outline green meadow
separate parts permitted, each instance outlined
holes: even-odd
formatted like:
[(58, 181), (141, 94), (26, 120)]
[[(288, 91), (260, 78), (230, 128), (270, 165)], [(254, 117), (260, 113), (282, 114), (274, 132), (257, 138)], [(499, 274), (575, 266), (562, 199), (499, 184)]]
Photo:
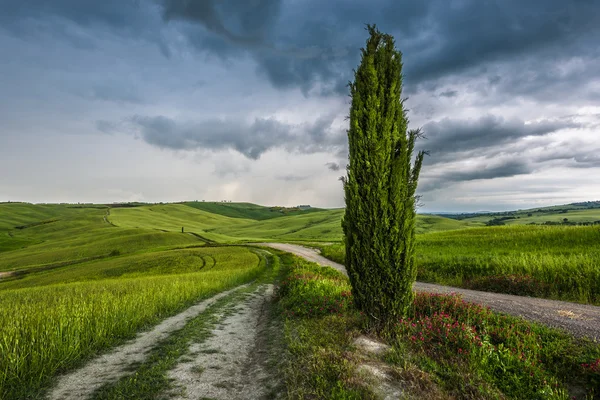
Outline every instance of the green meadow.
[[(306, 209), (261, 206), (247, 203), (188, 202), (172, 204), (92, 205), (0, 203), (0, 360), (0, 398), (36, 398), (57, 374), (77, 367), (85, 360), (131, 337), (141, 329), (146, 328), (196, 302), (226, 289), (257, 279), (267, 269), (267, 259), (246, 243), (264, 241), (297, 242), (318, 246), (327, 256), (343, 263), (341, 220), (344, 210)], [(419, 215), (417, 220), (418, 246), (417, 256), (420, 280), (476, 289), (563, 299), (600, 305), (600, 226), (549, 226), (529, 225), (535, 221), (569, 218), (573, 222), (592, 222), (599, 218), (598, 209), (557, 209), (519, 212), (516, 218), (505, 219), (507, 226), (485, 227), (491, 216), (448, 217), (433, 215)]]
[(42, 205), (6, 203), (0, 205), (0, 383), (0, 398), (38, 398), (41, 390), (50, 384), (53, 376), (76, 367), (84, 360), (131, 337), (141, 329), (148, 327), (198, 301), (222, 291), (258, 278), (268, 265), (265, 256), (250, 248), (237, 246), (214, 246), (196, 235), (180, 232), (179, 222), (198, 230), (219, 226), (224, 219), (235, 225), (244, 221), (205, 212), (183, 205), (174, 205), (163, 212), (157, 212), (157, 224), (153, 226), (151, 218), (142, 213), (138, 222), (127, 222), (139, 214), (129, 211), (122, 227), (111, 223), (112, 213), (122, 210), (103, 206)]
[[(429, 233), (418, 236), (416, 254), (418, 270), (417, 280), (479, 290), (566, 300), (600, 305), (600, 226), (538, 226), (514, 225), (512, 226), (488, 227)], [(323, 255), (343, 264), (345, 255), (344, 245), (338, 243), (321, 247)]]

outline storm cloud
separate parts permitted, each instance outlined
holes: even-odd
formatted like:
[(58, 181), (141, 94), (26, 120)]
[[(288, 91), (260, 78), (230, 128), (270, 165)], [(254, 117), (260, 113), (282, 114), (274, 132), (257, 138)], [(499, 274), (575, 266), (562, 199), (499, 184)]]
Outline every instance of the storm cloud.
[(423, 130), (426, 134), (426, 140), (421, 141), (420, 146), (430, 152), (434, 161), (440, 154), (445, 155), (456, 152), (477, 149), (483, 149), (508, 143), (530, 136), (542, 136), (568, 128), (580, 128), (582, 124), (568, 120), (544, 120), (536, 122), (526, 123), (518, 118), (506, 119), (500, 116), (487, 115), (478, 119), (460, 120), (447, 118), (424, 125)]
[(511, 159), (498, 161), (486, 160), (472, 163), (468, 166), (459, 166), (444, 168), (443, 171), (421, 180), (419, 187), (419, 192), (424, 193), (453, 185), (458, 182), (466, 182), (480, 180), (488, 180), (511, 177), (528, 174), (533, 172), (533, 167), (528, 161), (522, 160)]
[[(216, 119), (199, 122), (179, 122), (164, 116), (149, 117), (145, 116), (135, 116), (130, 119), (134, 129), (144, 141), (151, 145), (166, 149), (179, 150), (195, 150), (200, 149), (220, 151), (228, 149), (232, 149), (251, 159), (258, 159), (264, 153), (271, 149), (278, 148), (283, 148), (291, 152), (308, 153), (334, 151), (344, 145), (345, 134), (343, 130), (332, 128), (333, 118), (329, 117), (322, 117), (313, 122), (296, 125), (281, 122), (273, 118), (258, 118), (250, 122), (232, 119)], [(111, 126), (105, 122), (100, 122), (101, 127)]]
[[(33, 170), (37, 162), (59, 169), (65, 177), (65, 189), (42, 189), (35, 193), (65, 193), (65, 198), (79, 194), (82, 182), (101, 193), (118, 193), (129, 199), (165, 200), (160, 193), (177, 193), (194, 198), (214, 196), (267, 203), (284, 202), (342, 206), (343, 194), (336, 178), (347, 163), (348, 87), (367, 36), (365, 23), (375, 23), (382, 31), (392, 34), (403, 54), (404, 94), (412, 128), (422, 126), (424, 137), (417, 149), (428, 150), (418, 191), (437, 209), (460, 207), (469, 193), (491, 192), (489, 199), (530, 199), (540, 195), (542, 186), (582, 201), (600, 194), (600, 187), (582, 183), (600, 168), (598, 137), (600, 89), (600, 4), (597, 0), (461, 1), (431, 0), (374, 0), (368, 3), (342, 0), (104, 0), (0, 0), (0, 49), (3, 55), (0, 72), (0, 168), (18, 171), (0, 186), (0, 201), (28, 193), (22, 185), (43, 187), (46, 181)], [(137, 172), (137, 165), (156, 165), (153, 174), (118, 179), (122, 171)], [(187, 191), (177, 191), (173, 181), (191, 171)], [(271, 202), (270, 181), (279, 197)], [(156, 159), (174, 168), (159, 168)], [(199, 173), (203, 185), (193, 186)], [(297, 196), (313, 196), (301, 201)]]

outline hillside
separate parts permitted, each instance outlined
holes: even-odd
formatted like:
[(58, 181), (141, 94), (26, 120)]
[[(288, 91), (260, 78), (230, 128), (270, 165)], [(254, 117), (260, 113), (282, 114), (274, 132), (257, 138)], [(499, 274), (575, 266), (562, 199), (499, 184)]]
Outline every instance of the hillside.
[(443, 214), (444, 217), (460, 221), (491, 225), (523, 225), (528, 224), (545, 225), (557, 224), (572, 225), (579, 224), (583, 225), (600, 224), (600, 202), (596, 201), (591, 201), (570, 204), (503, 212), (479, 213)]
[[(274, 240), (285, 241), (338, 241), (342, 240), (341, 220), (344, 213), (343, 209), (324, 210), (298, 213), (298, 214), (258, 220), (243, 218), (233, 218), (204, 211), (182, 204), (167, 204), (129, 208), (116, 209), (111, 211), (110, 221), (114, 224), (121, 227), (139, 227), (169, 231), (181, 231), (181, 227), (185, 227), (186, 232), (192, 232), (210, 240), (223, 242)], [(417, 233), (422, 233), (460, 229), (482, 224), (469, 221), (458, 221), (443, 217), (430, 215), (419, 215), (417, 219)]]
[(238, 218), (258, 220), (263, 220), (287, 216), (298, 215), (320, 211), (324, 211), (324, 209), (316, 208), (302, 209), (295, 207), (285, 207), (275, 206), (271, 207), (263, 206), (251, 203), (238, 203), (216, 202), (185, 202), (184, 204), (197, 209), (215, 214), (233, 218)]

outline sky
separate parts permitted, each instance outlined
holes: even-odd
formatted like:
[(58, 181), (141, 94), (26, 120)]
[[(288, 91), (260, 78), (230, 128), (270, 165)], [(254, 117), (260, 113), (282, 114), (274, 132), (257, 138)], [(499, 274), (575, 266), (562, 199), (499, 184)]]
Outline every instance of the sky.
[(245, 201), (266, 205), (344, 207), (341, 177), (346, 174), (348, 116), (350, 104), (348, 85), (368, 36), (364, 24), (376, 24), (381, 31), (393, 35), (403, 56), (403, 93), (411, 128), (422, 128), (424, 135), (417, 148), (428, 151), (419, 181), (420, 212), (460, 212), (509, 210), (600, 199), (600, 0), (147, 0), (0, 0), (0, 201), (55, 202), (167, 202), (188, 200)]

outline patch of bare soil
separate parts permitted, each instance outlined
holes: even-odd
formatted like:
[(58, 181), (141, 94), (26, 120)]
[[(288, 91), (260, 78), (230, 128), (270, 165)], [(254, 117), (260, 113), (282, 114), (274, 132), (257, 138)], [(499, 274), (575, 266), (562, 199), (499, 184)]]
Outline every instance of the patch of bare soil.
[(385, 400), (389, 400), (401, 398), (404, 393), (400, 382), (393, 376), (388, 365), (381, 361), (381, 357), (389, 350), (390, 346), (375, 340), (366, 336), (360, 336), (354, 340), (354, 345), (358, 348), (362, 361), (358, 367), (358, 372), (370, 380), (375, 390), (379, 397)]
[(51, 400), (78, 400), (87, 398), (97, 389), (106, 384), (114, 382), (126, 375), (131, 366), (144, 361), (151, 349), (160, 341), (168, 337), (170, 333), (183, 327), (191, 319), (197, 316), (207, 308), (221, 298), (248, 285), (244, 285), (221, 293), (199, 303), (172, 317), (166, 319), (149, 331), (138, 334), (136, 338), (125, 344), (116, 348), (110, 352), (93, 359), (81, 368), (73, 372), (60, 377), (57, 384), (51, 391), (48, 397)]
[(362, 335), (356, 338), (354, 342), (360, 362), (358, 366), (358, 373), (369, 381), (378, 397), (384, 400), (404, 399), (411, 400), (415, 399), (448, 400), (452, 398), (441, 390), (428, 374), (420, 370), (410, 362), (406, 362), (403, 367), (392, 365), (384, 361), (384, 357), (392, 347), (374, 338)]
[(269, 361), (269, 342), (272, 336), (269, 332), (269, 312), (273, 296), (273, 285), (262, 285), (255, 292), (248, 295), (246, 299), (236, 305), (234, 312), (224, 318), (212, 332), (212, 336), (202, 343), (195, 343), (190, 346), (189, 353), (193, 358), (188, 357), (168, 373), (176, 388), (170, 394), (177, 399), (254, 399), (273, 398), (272, 390), (276, 389), (276, 380), (272, 376), (267, 365)]
[(15, 275), (14, 271), (7, 271), (5, 272), (0, 272), (0, 280), (7, 278), (9, 278)]

